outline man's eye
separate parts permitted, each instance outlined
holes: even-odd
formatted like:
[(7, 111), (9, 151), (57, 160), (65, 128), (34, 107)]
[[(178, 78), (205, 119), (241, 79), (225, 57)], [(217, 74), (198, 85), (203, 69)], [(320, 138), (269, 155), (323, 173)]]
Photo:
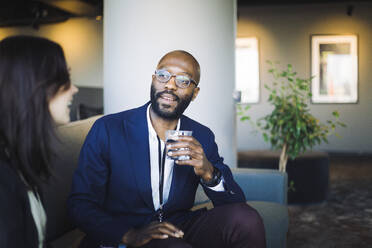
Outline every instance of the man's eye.
[(177, 83), (180, 87), (185, 88), (189, 85), (189, 79), (187, 78), (177, 78)]
[(189, 80), (189, 78), (185, 76), (177, 76), (177, 80), (181, 83), (187, 83)]

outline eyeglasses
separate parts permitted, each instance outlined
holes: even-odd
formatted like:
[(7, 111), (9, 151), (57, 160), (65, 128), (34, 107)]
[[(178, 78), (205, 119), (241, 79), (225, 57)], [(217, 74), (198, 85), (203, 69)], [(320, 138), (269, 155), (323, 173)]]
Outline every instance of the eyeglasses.
[(168, 82), (171, 78), (171, 77), (175, 77), (175, 82), (178, 88), (185, 88), (189, 87), (190, 83), (194, 83), (197, 87), (197, 83), (192, 79), (185, 75), (180, 75), (172, 74), (166, 70), (162, 69), (158, 69), (160, 70), (155, 70), (155, 74), (156, 78), (159, 82), (164, 83)]

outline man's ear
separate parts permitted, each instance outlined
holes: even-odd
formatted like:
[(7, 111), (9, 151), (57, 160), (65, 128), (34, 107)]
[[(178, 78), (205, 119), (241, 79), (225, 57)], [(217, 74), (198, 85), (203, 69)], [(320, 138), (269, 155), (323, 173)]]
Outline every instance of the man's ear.
[(201, 88), (198, 87), (194, 88), (193, 93), (192, 101), (194, 101), (194, 100), (197, 96), (200, 90), (200, 89)]

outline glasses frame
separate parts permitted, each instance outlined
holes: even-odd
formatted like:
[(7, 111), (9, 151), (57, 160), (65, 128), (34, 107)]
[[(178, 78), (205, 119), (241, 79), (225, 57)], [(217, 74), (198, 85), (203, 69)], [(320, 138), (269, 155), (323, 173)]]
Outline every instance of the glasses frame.
[[(162, 83), (166, 83), (173, 77), (175, 77), (175, 82), (178, 88), (180, 88), (185, 89), (189, 87), (191, 83), (194, 83), (197, 88), (197, 83), (191, 78), (190, 78), (187, 76), (189, 79), (189, 84), (185, 87), (180, 86), (177, 81), (177, 76), (183, 76), (185, 75), (181, 75), (173, 74), (168, 71), (164, 69), (157, 69), (154, 74), (157, 80)], [(163, 81), (158, 78), (157, 75), (157, 74), (159, 71), (163, 71), (168, 72), (170, 76), (168, 80), (167, 81)]]

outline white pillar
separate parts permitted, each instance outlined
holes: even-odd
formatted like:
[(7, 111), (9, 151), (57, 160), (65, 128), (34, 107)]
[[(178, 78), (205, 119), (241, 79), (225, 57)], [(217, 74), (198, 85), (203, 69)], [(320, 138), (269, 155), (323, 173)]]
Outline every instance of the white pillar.
[(225, 158), (225, 163), (232, 167), (236, 167), (235, 121), (234, 106), (232, 95), (234, 84), (234, 63), (236, 12), (236, 0), (104, 0), (104, 100), (105, 114), (117, 112), (142, 105), (150, 99), (150, 91), (151, 77), (158, 61), (164, 54), (172, 50), (180, 49), (185, 50), (194, 55), (201, 65), (200, 93), (195, 101), (191, 103), (185, 114), (207, 126), (215, 133), (217, 143), (220, 149), (220, 155)]

